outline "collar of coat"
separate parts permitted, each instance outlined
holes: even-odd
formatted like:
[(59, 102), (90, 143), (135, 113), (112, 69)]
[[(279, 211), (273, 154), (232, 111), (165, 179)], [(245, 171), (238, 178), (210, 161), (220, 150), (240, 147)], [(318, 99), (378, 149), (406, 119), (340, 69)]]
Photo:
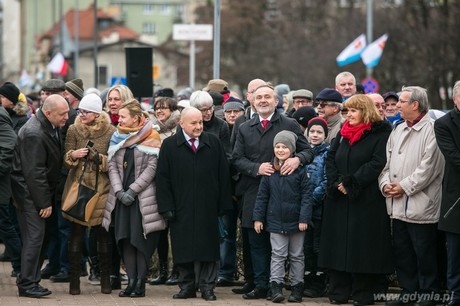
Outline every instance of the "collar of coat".
[(44, 114), (41, 109), (37, 110), (37, 111), (35, 116), (40, 123), (48, 132), (51, 136), (54, 136), (54, 130), (53, 126), (48, 119)]
[[(410, 128), (414, 129), (412, 130), (419, 131), (424, 128), (425, 125), (435, 121), (430, 117), (430, 116), (428, 112), (422, 117), (422, 119)], [(402, 125), (404, 129), (409, 128), (406, 121), (401, 124)]]
[[(183, 131), (179, 131), (175, 134), (176, 138), (176, 144), (179, 148), (182, 145), (186, 145), (184, 146), (192, 151), (193, 151), (191, 147), (188, 144), (187, 140), (186, 140)], [(199, 137), (199, 144), (197, 149), (197, 153), (203, 146), (206, 146), (211, 147), (208, 132), (207, 134), (204, 130)]]
[[(272, 124), (280, 119), (280, 114), (278, 110), (276, 108), (271, 118), (270, 123), (272, 123)], [(250, 126), (259, 125), (261, 124), (261, 121), (259, 116), (255, 116), (249, 121)], [(267, 129), (271, 126), (270, 125), (266, 127), (268, 128)]]

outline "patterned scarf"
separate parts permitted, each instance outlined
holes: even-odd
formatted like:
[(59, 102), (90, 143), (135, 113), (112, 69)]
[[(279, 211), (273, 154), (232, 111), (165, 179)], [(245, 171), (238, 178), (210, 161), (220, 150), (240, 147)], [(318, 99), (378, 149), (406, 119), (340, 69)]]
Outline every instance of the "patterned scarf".
[(365, 131), (367, 131), (371, 130), (372, 124), (370, 123), (363, 123), (356, 126), (351, 126), (347, 120), (343, 125), (340, 131), (341, 134), (345, 139), (349, 140), (350, 147), (352, 145), (359, 140), (360, 140)]

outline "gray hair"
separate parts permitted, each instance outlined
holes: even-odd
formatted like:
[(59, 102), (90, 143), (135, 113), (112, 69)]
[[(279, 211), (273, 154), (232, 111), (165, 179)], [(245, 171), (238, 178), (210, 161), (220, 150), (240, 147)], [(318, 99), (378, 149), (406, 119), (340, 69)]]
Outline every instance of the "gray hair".
[(356, 79), (354, 75), (351, 72), (345, 71), (338, 74), (335, 79), (335, 83), (336, 85), (339, 84), (341, 79), (345, 77), (350, 77), (352, 78), (355, 85), (356, 85)]
[(460, 80), (456, 81), (453, 87), (452, 96), (453, 97), (459, 97), (460, 99)]
[(415, 101), (419, 101), (419, 105), (418, 110), (421, 112), (428, 112), (429, 108), (430, 108), (428, 100), (427, 91), (426, 89), (419, 86), (409, 86), (407, 87), (403, 86), (402, 88), (402, 92), (410, 92), (409, 103), (411, 104)]
[(208, 92), (200, 90), (193, 92), (190, 97), (190, 106), (194, 107), (198, 109), (202, 108), (203, 107), (208, 107), (212, 105), (213, 105), (213, 101), (212, 97)]

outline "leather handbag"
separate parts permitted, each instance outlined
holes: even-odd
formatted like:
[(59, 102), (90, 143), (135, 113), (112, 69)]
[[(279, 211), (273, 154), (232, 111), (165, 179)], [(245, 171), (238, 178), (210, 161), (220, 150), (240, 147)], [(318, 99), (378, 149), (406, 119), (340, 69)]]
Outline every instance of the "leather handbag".
[(100, 196), (98, 190), (97, 192), (99, 175), (99, 157), (96, 153), (94, 161), (96, 165), (96, 171), (95, 185), (93, 188), (85, 185), (82, 182), (83, 177), (89, 163), (88, 157), (85, 161), (83, 171), (79, 179), (72, 182), (72, 184), (65, 196), (62, 202), (62, 213), (64, 217), (70, 217), (83, 222), (88, 222), (96, 206)]

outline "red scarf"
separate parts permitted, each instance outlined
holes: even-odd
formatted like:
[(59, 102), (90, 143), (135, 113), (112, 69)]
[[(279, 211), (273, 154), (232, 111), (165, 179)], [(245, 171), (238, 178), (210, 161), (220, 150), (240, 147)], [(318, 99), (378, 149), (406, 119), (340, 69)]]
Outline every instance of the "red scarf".
[(350, 146), (361, 138), (364, 132), (367, 131), (371, 130), (372, 124), (370, 123), (363, 123), (356, 126), (351, 126), (347, 120), (343, 125), (340, 132), (343, 137), (349, 141)]
[(116, 115), (109, 113), (110, 118), (113, 125), (118, 125), (119, 117), (120, 116)]

